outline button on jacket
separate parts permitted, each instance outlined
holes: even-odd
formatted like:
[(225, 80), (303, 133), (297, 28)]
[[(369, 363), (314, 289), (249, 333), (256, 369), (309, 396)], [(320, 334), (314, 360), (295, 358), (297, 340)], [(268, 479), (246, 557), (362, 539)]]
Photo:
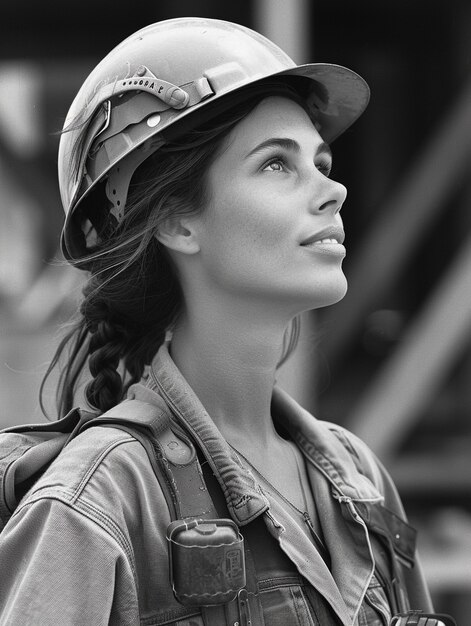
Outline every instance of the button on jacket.
[[(257, 591), (246, 603), (253, 626), (331, 626), (380, 626), (388, 623), (392, 612), (374, 564), (380, 535), (397, 555), (404, 582), (402, 594), (411, 609), (433, 610), (414, 549), (412, 529), (404, 522), (404, 512), (391, 479), (366, 446), (346, 430), (314, 418), (283, 391), (275, 387), (271, 412), (303, 452), (324, 538), (330, 557), (329, 567), (320, 554), (302, 517), (291, 511), (275, 491), (255, 477), (248, 466), (227, 444), (163, 346), (158, 352), (144, 380), (130, 388), (128, 396), (152, 404), (158, 394), (169, 406), (177, 423), (197, 445), (217, 480), (229, 515), (250, 538), (254, 527), (261, 528), (276, 555), (270, 572), (257, 567)], [(240, 599), (221, 609), (202, 611), (179, 604), (171, 588), (166, 530), (171, 520), (166, 501), (143, 447), (129, 434), (116, 428), (93, 426), (70, 443), (22, 501), (0, 536), (0, 626), (48, 626), (56, 623), (65, 626), (137, 625), (220, 626), (247, 623), (248, 615), (242, 613)]]

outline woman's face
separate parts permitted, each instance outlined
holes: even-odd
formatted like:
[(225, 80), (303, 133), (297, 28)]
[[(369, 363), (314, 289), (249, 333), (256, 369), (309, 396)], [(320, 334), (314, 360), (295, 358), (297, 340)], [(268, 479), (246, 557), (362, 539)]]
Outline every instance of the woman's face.
[(244, 299), (284, 307), (289, 314), (334, 303), (345, 295), (346, 280), (341, 268), (345, 250), (342, 244), (344, 238), (340, 209), (346, 197), (346, 187), (328, 178), (332, 163), (331, 153), (303, 108), (290, 99), (274, 95), (265, 99), (231, 131), (224, 141), (218, 156), (208, 171), (208, 205), (199, 217), (197, 226), (200, 246), (200, 265), (213, 293), (237, 297), (239, 303)]

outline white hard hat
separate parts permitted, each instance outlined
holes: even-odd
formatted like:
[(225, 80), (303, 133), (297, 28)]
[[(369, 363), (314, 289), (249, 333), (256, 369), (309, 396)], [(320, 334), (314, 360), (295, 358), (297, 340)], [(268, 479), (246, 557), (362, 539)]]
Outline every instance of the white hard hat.
[(369, 89), (364, 80), (353, 71), (337, 65), (320, 63), (297, 66), (290, 57), (268, 39), (243, 26), (220, 20), (200, 18), (178, 18), (153, 24), (133, 34), (116, 47), (101, 61), (84, 82), (69, 110), (60, 140), (58, 161), (60, 190), (66, 218), (62, 236), (62, 248), (66, 259), (75, 260), (86, 254), (88, 246), (86, 228), (93, 216), (81, 214), (80, 205), (92, 190), (102, 190), (102, 201), (92, 203), (97, 211), (111, 211), (119, 221), (122, 216), (132, 175), (140, 164), (166, 142), (178, 129), (199, 126), (219, 109), (230, 106), (243, 96), (245, 88), (272, 79), (289, 82), (295, 77), (304, 79), (312, 88), (309, 101), (321, 135), (325, 141), (331, 142), (350, 126), (366, 108), (369, 98)]

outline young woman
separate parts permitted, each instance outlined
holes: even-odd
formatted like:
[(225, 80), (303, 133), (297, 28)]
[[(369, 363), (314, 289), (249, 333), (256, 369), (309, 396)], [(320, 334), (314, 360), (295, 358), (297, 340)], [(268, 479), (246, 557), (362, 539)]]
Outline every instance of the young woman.
[[(342, 428), (316, 420), (276, 385), (277, 368), (296, 344), (298, 316), (303, 311), (336, 303), (345, 293), (343, 230), (340, 211), (347, 195), (344, 186), (328, 177), (333, 160), (329, 146), (366, 108), (369, 88), (355, 72), (326, 63), (297, 66), (276, 46), (253, 31), (231, 23), (202, 19), (177, 19), (148, 26), (120, 44), (92, 72), (73, 103), (62, 136), (59, 155), (59, 180), (67, 217), (62, 239), (65, 258), (90, 274), (76, 325), (61, 345), (53, 365), (70, 345), (58, 392), (60, 414), (74, 407), (74, 394), (85, 370), (90, 372), (85, 398), (97, 412), (119, 411), (123, 399), (136, 399), (149, 408), (165, 405), (172, 416), (168, 453), (181, 450), (181, 464), (196, 448), (206, 483), (184, 484), (177, 496), (185, 510), (185, 494), (209, 489), (218, 517), (234, 521), (245, 541), (246, 581), (231, 597), (206, 602), (195, 598), (203, 580), (210, 588), (220, 573), (197, 560), (185, 602), (178, 588), (182, 564), (169, 561), (171, 511), (144, 447), (124, 430), (94, 426), (76, 437), (26, 496), (0, 537), (0, 559), (9, 566), (0, 579), (0, 624), (223, 626), (349, 625), (387, 625), (395, 613), (432, 607), (415, 554), (414, 539), (391, 479), (364, 444)], [(198, 530), (206, 543), (217, 525)]]

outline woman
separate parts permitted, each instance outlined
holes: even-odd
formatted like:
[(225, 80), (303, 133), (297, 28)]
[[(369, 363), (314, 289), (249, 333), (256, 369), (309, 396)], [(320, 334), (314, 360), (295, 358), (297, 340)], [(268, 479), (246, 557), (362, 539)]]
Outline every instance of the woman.
[[(171, 512), (143, 446), (127, 433), (114, 428), (92, 427), (73, 440), (29, 493), (2, 534), (0, 553), (13, 566), (0, 583), (2, 624), (162, 624), (195, 625), (388, 624), (393, 614), (410, 609), (430, 610), (430, 601), (414, 551), (414, 538), (390, 478), (363, 443), (340, 428), (316, 420), (275, 385), (277, 368), (295, 346), (299, 313), (338, 302), (345, 294), (343, 231), (340, 213), (347, 190), (329, 177), (332, 159), (328, 143), (346, 129), (366, 108), (369, 88), (354, 72), (337, 66), (316, 64), (297, 67), (278, 47), (251, 30), (225, 22), (193, 18), (171, 20), (144, 28), (112, 51), (89, 76), (71, 107), (59, 150), (59, 180), (67, 217), (62, 240), (65, 258), (90, 274), (76, 325), (61, 345), (52, 366), (70, 343), (58, 394), (61, 414), (73, 407), (75, 391), (87, 365), (92, 376), (85, 390), (88, 403), (102, 413), (131, 397), (156, 408), (164, 402), (173, 415), (170, 448), (198, 451), (204, 478), (218, 516), (235, 521), (246, 542), (246, 584), (221, 603), (183, 600), (178, 581), (182, 574), (177, 552), (169, 565)], [(196, 589), (203, 578), (213, 585), (214, 571), (199, 565), (188, 581)]]

